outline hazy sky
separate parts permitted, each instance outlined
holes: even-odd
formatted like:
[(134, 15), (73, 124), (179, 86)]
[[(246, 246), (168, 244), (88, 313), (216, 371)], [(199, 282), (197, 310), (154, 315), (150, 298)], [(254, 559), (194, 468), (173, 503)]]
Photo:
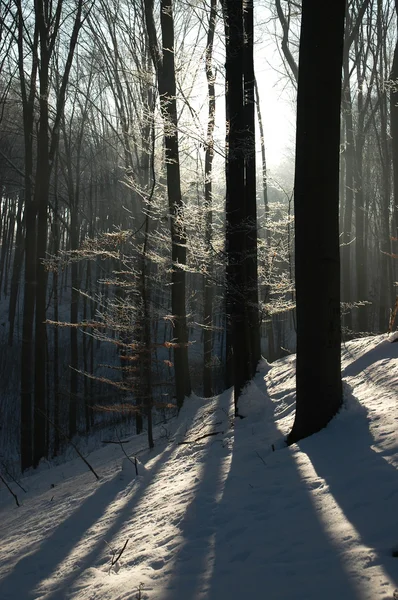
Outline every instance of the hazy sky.
[[(295, 131), (295, 91), (288, 77), (280, 55), (280, 37), (275, 37), (275, 28), (279, 24), (272, 18), (269, 10), (257, 5), (255, 19), (255, 70), (259, 90), (265, 141), (267, 166), (270, 177), (281, 179), (281, 174), (286, 170), (293, 174)], [(216, 159), (222, 169), (225, 140), (225, 128), (224, 67), (225, 63), (224, 28), (220, 19), (217, 23), (217, 33), (213, 52), (214, 68), (216, 72), (216, 122), (215, 139), (220, 153)], [(186, 90), (189, 90), (190, 75), (195, 74), (195, 87), (192, 94), (189, 94), (191, 103), (199, 115), (202, 139), (206, 139), (207, 119), (207, 86), (204, 67), (205, 61), (204, 48), (200, 47), (201, 58), (199, 64), (194, 60), (187, 63), (184, 56), (183, 62), (185, 69), (184, 80)], [(258, 153), (257, 162), (259, 172), (261, 168), (260, 136), (257, 130), (257, 145)], [(184, 119), (188, 120), (187, 131), (192, 128), (191, 115), (185, 107)], [(192, 45), (196, 42), (192, 32)], [(282, 179), (291, 181), (291, 176)]]
[(257, 7), (255, 17), (255, 70), (259, 91), (264, 127), (268, 166), (272, 172), (281, 162), (285, 162), (292, 154), (295, 140), (295, 100), (296, 96), (294, 88), (286, 75), (286, 71), (281, 59), (280, 38), (275, 38), (275, 30), (279, 31), (279, 23), (271, 18), (271, 13), (267, 8)]

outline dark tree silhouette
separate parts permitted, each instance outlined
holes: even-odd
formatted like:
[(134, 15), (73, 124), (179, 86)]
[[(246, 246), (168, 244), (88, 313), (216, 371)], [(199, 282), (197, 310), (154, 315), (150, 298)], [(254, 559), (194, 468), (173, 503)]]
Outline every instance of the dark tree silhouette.
[(213, 316), (213, 291), (211, 281), (212, 270), (211, 259), (212, 224), (213, 219), (212, 210), (212, 189), (213, 185), (212, 178), (214, 151), (214, 138), (216, 100), (215, 85), (215, 73), (213, 69), (213, 47), (217, 15), (217, 0), (211, 0), (206, 49), (206, 62), (205, 67), (207, 83), (208, 103), (207, 141), (205, 155), (205, 169), (204, 200), (206, 212), (205, 219), (205, 242), (209, 257), (209, 276), (205, 276), (204, 281), (204, 311), (203, 320), (204, 324), (203, 339), (204, 355), (203, 386), (204, 396), (209, 398), (212, 394), (212, 372), (213, 334), (212, 328)]
[(395, 0), (395, 9), (397, 17), (396, 30), (397, 37), (390, 77), (391, 82), (390, 87), (390, 113), (391, 125), (390, 129), (392, 141), (393, 178), (394, 203), (395, 236), (398, 236), (398, 0)]
[(231, 335), (233, 379), (235, 402), (236, 407), (241, 391), (251, 375), (246, 361), (250, 355), (246, 327), (244, 295), (244, 276), (245, 232), (243, 224), (245, 220), (245, 184), (244, 169), (245, 155), (243, 75), (244, 69), (244, 49), (243, 8), (242, 1), (224, 0), (224, 17), (227, 23), (226, 34), (226, 97), (228, 117), (226, 187), (226, 249), (228, 258), (227, 273), (227, 310)]
[(340, 290), (339, 229), (339, 165), (340, 117), (344, 24), (346, 0), (336, 0), (328, 6), (326, 28), (324, 11), (316, 0), (303, 0), (299, 63), (295, 179), (295, 226), (297, 329), (297, 358), (296, 375), (297, 401), (295, 421), (287, 442), (293, 443), (322, 429), (338, 411), (342, 402), (341, 363)]
[(257, 219), (255, 163), (255, 120), (253, 50), (253, 2), (247, 1), (224, 0), (223, 6), (226, 25), (226, 109), (228, 122), (227, 133), (226, 204), (226, 247), (228, 259), (227, 274), (227, 310), (231, 336), (233, 375), (236, 407), (242, 389), (254, 374), (261, 355), (258, 308), (257, 245)]
[(183, 216), (184, 206), (181, 190), (179, 147), (175, 66), (174, 49), (174, 29), (173, 6), (172, 0), (161, 0), (160, 8), (161, 44), (161, 51), (158, 43), (153, 12), (153, 0), (145, 0), (145, 14), (149, 45), (152, 58), (157, 77), (161, 109), (164, 125), (164, 142), (166, 162), (167, 182), (167, 193), (169, 202), (173, 268), (172, 275), (171, 305), (173, 316), (173, 335), (176, 341), (174, 348), (174, 362), (175, 382), (177, 405), (181, 409), (185, 396), (191, 395), (191, 388), (188, 358), (188, 336), (186, 312), (186, 275), (184, 269), (187, 261), (186, 254), (186, 233), (184, 224), (179, 222)]
[(245, 153), (245, 203), (247, 232), (245, 264), (247, 320), (250, 352), (250, 377), (254, 376), (259, 361), (261, 357), (261, 346), (258, 301), (258, 267), (257, 244), (257, 217), (255, 139), (255, 85), (254, 62), (254, 9), (253, 0), (246, 0), (244, 4), (244, 53), (243, 57), (244, 81), (244, 111), (246, 144)]

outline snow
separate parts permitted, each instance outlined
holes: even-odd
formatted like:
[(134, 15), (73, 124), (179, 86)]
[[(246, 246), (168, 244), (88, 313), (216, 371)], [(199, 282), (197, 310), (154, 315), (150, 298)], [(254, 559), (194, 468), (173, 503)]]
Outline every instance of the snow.
[[(130, 460), (118, 444), (106, 444), (87, 457), (101, 478), (98, 482), (79, 458), (57, 465), (44, 465), (21, 481), (26, 494), (13, 482), (9, 483), (22, 505), (19, 509), (2, 483), (0, 490), (0, 600), (205, 600), (391, 600), (398, 585), (398, 557), (392, 557), (398, 546), (398, 343), (390, 343), (398, 336), (380, 336), (352, 341), (343, 346), (344, 407), (324, 431), (288, 448), (284, 440), (293, 422), (295, 397), (295, 357), (291, 355), (271, 365), (264, 361), (241, 401), (240, 413), (244, 418), (234, 419), (232, 390), (207, 401), (192, 395), (177, 419), (155, 429), (156, 449), (147, 451), (143, 434), (122, 445)], [(138, 476), (133, 463), (138, 454)]]

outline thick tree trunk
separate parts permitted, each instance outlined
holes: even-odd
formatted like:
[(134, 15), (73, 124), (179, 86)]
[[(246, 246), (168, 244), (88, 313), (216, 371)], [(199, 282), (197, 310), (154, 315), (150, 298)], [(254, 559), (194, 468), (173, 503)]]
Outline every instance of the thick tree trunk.
[(25, 73), (24, 22), (21, 1), (17, 0), (18, 24), (18, 63), (22, 101), (24, 141), (24, 195), (25, 205), (24, 214), (25, 236), (24, 287), (23, 315), (22, 320), (21, 367), (21, 467), (22, 471), (32, 466), (33, 462), (33, 371), (34, 367), (33, 346), (33, 334), (36, 288), (36, 222), (37, 210), (33, 198), (33, 138), (34, 116), (34, 104), (36, 92), (36, 81), (38, 66), (38, 32), (37, 21), (35, 25), (32, 46), (32, 65), (29, 82), (26, 81)]
[[(387, 330), (389, 321), (389, 313), (395, 301), (393, 294), (393, 287), (391, 249), (390, 209), (391, 197), (391, 167), (390, 144), (388, 126), (388, 98), (386, 93), (382, 92), (379, 105), (380, 122), (378, 126), (380, 138), (380, 156), (382, 172), (381, 224), (380, 231), (380, 295), (379, 318), (379, 330), (382, 332)], [(378, 72), (382, 83), (387, 76), (386, 69), (387, 59), (385, 55), (385, 48), (383, 44), (386, 35), (384, 21), (384, 4), (382, 0), (377, 0), (377, 34), (378, 42), (382, 50), (379, 56), (379, 67)]]
[(164, 140), (166, 160), (167, 189), (169, 205), (172, 249), (172, 275), (171, 306), (173, 318), (174, 360), (175, 383), (177, 406), (181, 409), (185, 396), (191, 395), (191, 389), (188, 358), (188, 336), (186, 314), (186, 278), (184, 268), (186, 264), (186, 234), (183, 222), (183, 211), (184, 207), (181, 191), (179, 153), (175, 67), (174, 50), (174, 31), (173, 8), (172, 0), (161, 0), (160, 7), (160, 17), (162, 37), (162, 53), (159, 49), (153, 16), (153, 0), (145, 0), (145, 10), (147, 29), (152, 59), (157, 75), (161, 109), (164, 123)]
[[(335, 0), (328, 8), (328, 25), (325, 29), (324, 12), (316, 0), (303, 0), (299, 68), (295, 184), (295, 235), (296, 269), (297, 325), (297, 356), (296, 379), (297, 397), (295, 421), (287, 442), (293, 443), (316, 432), (325, 426), (340, 408), (342, 401), (341, 362), (339, 229), (339, 166), (341, 77), (343, 53), (344, 23), (346, 0)], [(311, 301), (312, 290), (316, 290), (318, 301)]]
[(228, 136), (228, 154), (226, 212), (226, 248), (228, 264), (227, 269), (227, 309), (231, 327), (233, 376), (235, 405), (236, 413), (240, 395), (251, 374), (250, 367), (250, 346), (248, 342), (245, 303), (246, 296), (245, 277), (246, 229), (241, 225), (246, 221), (245, 192), (245, 122), (243, 89), (244, 55), (243, 8), (241, 0), (225, 0), (225, 15), (228, 25), (228, 36), (226, 42), (226, 93), (228, 100), (229, 119)]
[(163, 108), (163, 116), (166, 128), (165, 141), (167, 185), (171, 223), (172, 253), (172, 310), (174, 322), (173, 334), (176, 339), (176, 346), (174, 350), (174, 366), (175, 372), (177, 405), (181, 409), (185, 396), (191, 395), (191, 389), (188, 358), (188, 335), (186, 317), (186, 278), (184, 268), (186, 264), (186, 237), (185, 228), (181, 220), (183, 216), (183, 204), (181, 192), (179, 154), (176, 89), (174, 54), (174, 30), (172, 6), (172, 0), (161, 0), (161, 18), (163, 59), (161, 95), (164, 99)]
[(22, 333), (21, 352), (21, 467), (22, 471), (32, 466), (33, 462), (33, 371), (33, 346), (33, 330), (35, 303), (36, 279), (35, 267), (36, 243), (36, 210), (32, 199), (26, 200), (29, 196), (26, 192), (26, 181), (25, 183), (25, 202), (28, 202), (25, 208), (25, 271)]
[[(232, 296), (229, 292), (229, 283), (231, 276), (231, 269), (230, 260), (227, 260), (226, 271), (225, 312), (225, 388), (228, 389), (234, 384), (233, 347), (232, 324), (232, 311), (231, 302)], [(225, 181), (226, 185), (225, 198), (225, 206), (226, 214), (230, 203), (229, 152), (229, 134), (230, 112), (228, 86), (226, 81), (225, 88), (225, 112), (226, 118), (225, 157)], [(229, 26), (225, 0), (222, 0), (222, 5), (224, 16), (224, 28), (226, 44), (226, 48), (228, 48), (229, 32)]]

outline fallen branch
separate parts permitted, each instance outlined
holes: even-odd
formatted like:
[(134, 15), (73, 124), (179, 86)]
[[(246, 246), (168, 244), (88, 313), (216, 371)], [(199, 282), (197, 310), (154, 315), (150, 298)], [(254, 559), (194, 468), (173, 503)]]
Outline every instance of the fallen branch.
[(14, 478), (8, 470), (6, 466), (2, 461), (1, 464), (5, 472), (20, 489), (25, 493), (27, 493), (27, 489), (26, 491), (23, 486)]
[(213, 436), (225, 433), (222, 431), (218, 431), (214, 432), (211, 432), (198, 437), (193, 440), (184, 441), (178, 442), (178, 445), (195, 443), (207, 437)]
[(20, 507), (20, 505), (18, 499), (16, 495), (12, 490), (6, 481), (2, 476), (0, 473), (0, 479), (4, 484), (7, 488), (11, 495), (13, 496), (18, 507)]
[(129, 438), (131, 439), (117, 441), (111, 440), (103, 440), (102, 443), (109, 444), (125, 444), (130, 442), (134, 439), (133, 438)]
[(58, 432), (74, 449), (78, 455), (83, 461), (94, 475), (98, 481), (100, 478), (93, 468), (84, 457), (78, 449), (77, 447), (64, 432), (61, 428), (60, 428), (50, 419), (46, 413), (39, 408), (35, 407), (35, 411), (36, 409)]
[(112, 559), (112, 566), (113, 566), (118, 562), (122, 555), (128, 543), (129, 539), (128, 537), (123, 547), (118, 555), (116, 559)]
[[(120, 446), (127, 459), (135, 466), (136, 476), (138, 476), (137, 458), (135, 457), (134, 456), (134, 461), (128, 456), (125, 450), (122, 445), (122, 441), (119, 441)], [(127, 542), (126, 543), (127, 545)]]
[(261, 456), (257, 450), (256, 453), (256, 454), (263, 463), (266, 467), (267, 465), (267, 464), (263, 458)]

